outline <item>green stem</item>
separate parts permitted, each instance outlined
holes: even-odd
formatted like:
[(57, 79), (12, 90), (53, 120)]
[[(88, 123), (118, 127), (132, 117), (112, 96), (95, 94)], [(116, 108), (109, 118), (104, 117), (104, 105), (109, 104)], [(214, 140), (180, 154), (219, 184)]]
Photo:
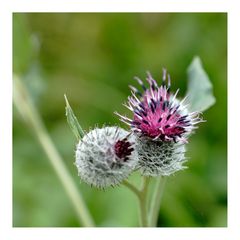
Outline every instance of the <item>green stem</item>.
[(160, 176), (159, 178), (158, 176), (156, 183), (153, 195), (150, 212), (149, 217), (149, 223), (150, 227), (155, 227), (157, 226), (157, 222), (159, 214), (161, 201), (164, 189), (164, 188), (166, 181), (166, 177), (164, 177)]
[(139, 199), (140, 207), (140, 216), (141, 214), (140, 222), (140, 226), (144, 227), (148, 227), (148, 205), (147, 201), (148, 195), (148, 188), (150, 180), (151, 179), (147, 177), (143, 177), (143, 183), (141, 191), (141, 194)]
[(148, 205), (147, 201), (148, 195), (148, 187), (150, 182), (150, 178), (144, 177), (143, 178), (142, 186), (140, 190), (136, 187), (127, 181), (125, 179), (122, 184), (124, 185), (136, 195), (139, 201), (140, 220), (140, 226), (145, 227), (149, 226), (148, 221)]
[(135, 193), (138, 198), (140, 198), (141, 194), (140, 190), (136, 188), (136, 187), (126, 180), (121, 183), (131, 190), (134, 194)]
[(67, 170), (63, 160), (57, 150), (52, 141), (40, 116), (32, 102), (30, 97), (26, 89), (17, 76), (14, 76), (14, 85), (13, 83), (14, 91), (13, 98), (14, 104), (26, 122), (27, 124), (31, 126), (38, 139), (40, 144), (45, 152), (60, 180), (75, 209), (81, 225), (87, 227), (91, 227), (95, 225), (93, 221), (86, 205), (71, 176)]

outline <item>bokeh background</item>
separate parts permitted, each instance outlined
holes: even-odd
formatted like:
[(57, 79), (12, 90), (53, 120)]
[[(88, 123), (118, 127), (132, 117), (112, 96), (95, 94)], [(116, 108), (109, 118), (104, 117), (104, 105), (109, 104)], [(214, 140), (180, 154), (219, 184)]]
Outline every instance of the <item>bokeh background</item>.
[[(14, 13), (13, 18), (13, 72), (21, 77), (30, 92), (36, 106), (51, 136), (81, 192), (98, 226), (137, 226), (138, 222), (137, 200), (129, 190), (123, 187), (102, 191), (96, 190), (80, 182), (74, 164), (74, 151), (76, 142), (66, 122), (65, 112), (64, 93), (66, 93), (73, 109), (84, 129), (104, 124), (120, 124), (113, 112), (117, 111), (123, 113), (130, 114), (122, 105), (129, 93), (128, 84), (134, 84), (133, 76), (137, 75), (144, 80), (146, 70), (150, 71), (156, 79), (161, 80), (161, 67), (166, 67), (171, 74), (173, 89), (181, 88), (180, 95), (184, 96), (186, 89), (186, 69), (195, 55), (199, 55), (213, 84), (216, 104), (203, 114), (208, 123), (202, 123), (188, 145), (189, 168), (170, 177), (165, 188), (158, 226), (177, 227), (221, 227), (227, 225), (227, 14), (221, 13), (76, 13), (67, 14), (48, 13)], [(74, 210), (46, 156), (31, 131), (23, 122), (18, 113), (14, 108), (13, 128), (13, 226), (22, 227), (69, 226), (79, 226)]]

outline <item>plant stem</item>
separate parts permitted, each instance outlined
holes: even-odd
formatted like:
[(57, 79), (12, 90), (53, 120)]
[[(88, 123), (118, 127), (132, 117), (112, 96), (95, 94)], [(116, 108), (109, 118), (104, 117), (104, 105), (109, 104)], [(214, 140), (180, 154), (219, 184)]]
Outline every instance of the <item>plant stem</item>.
[(63, 186), (75, 209), (81, 225), (87, 227), (93, 227), (94, 223), (89, 212), (87, 207), (83, 199), (65, 165), (63, 160), (60, 155), (56, 149), (37, 110), (33, 104), (28, 92), (25, 87), (17, 76), (14, 76), (14, 83), (13, 85), (14, 89), (13, 100), (16, 107), (26, 122), (27, 124), (31, 126), (38, 139), (40, 144), (48, 157)]
[(140, 226), (145, 227), (149, 226), (148, 225), (148, 206), (147, 202), (148, 194), (148, 187), (150, 182), (150, 178), (146, 177), (143, 177), (142, 186), (140, 190), (132, 184), (129, 182), (125, 180), (122, 184), (124, 185), (136, 195), (139, 201), (140, 220)]
[(149, 217), (149, 226), (152, 227), (156, 227), (160, 209), (161, 199), (163, 194), (164, 188), (166, 181), (166, 177), (159, 176), (157, 179), (153, 195), (150, 212)]
[(148, 206), (147, 202), (148, 196), (148, 188), (150, 180), (151, 179), (147, 177), (143, 177), (143, 184), (142, 186), (140, 198), (139, 197), (141, 219), (140, 224), (140, 226), (144, 227), (148, 227)]
[(141, 195), (141, 191), (138, 189), (136, 187), (126, 180), (121, 183), (126, 186), (128, 188), (134, 193), (136, 194), (139, 199)]

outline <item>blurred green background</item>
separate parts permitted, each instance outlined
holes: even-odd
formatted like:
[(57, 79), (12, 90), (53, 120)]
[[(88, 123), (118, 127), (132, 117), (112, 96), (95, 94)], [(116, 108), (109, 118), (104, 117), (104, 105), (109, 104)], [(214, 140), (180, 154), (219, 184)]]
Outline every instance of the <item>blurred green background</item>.
[[(214, 87), (214, 93), (217, 101), (215, 105), (204, 113), (207, 123), (202, 123), (188, 145), (188, 169), (169, 177), (164, 194), (158, 226), (218, 227), (227, 225), (227, 14), (221, 13), (111, 13), (60, 13), (31, 13), (27, 14), (15, 13), (13, 17), (13, 69), (24, 81), (47, 127), (49, 133), (83, 195), (98, 226), (137, 226), (138, 218), (137, 199), (125, 186), (103, 191), (96, 190), (80, 182), (74, 164), (75, 139), (66, 123), (64, 93), (66, 93), (71, 105), (84, 129), (103, 124), (120, 124), (113, 112), (117, 111), (123, 113), (130, 114), (122, 105), (129, 93), (128, 84), (134, 84), (133, 75), (144, 79), (146, 70), (150, 71), (157, 80), (161, 80), (161, 67), (166, 67), (171, 74), (173, 89), (181, 88), (179, 95), (183, 96), (186, 90), (186, 69), (195, 55), (199, 55)], [(47, 158), (30, 129), (23, 122), (14, 108), (13, 128), (13, 226), (79, 226), (74, 210)], [(132, 176), (133, 180), (138, 177)]]

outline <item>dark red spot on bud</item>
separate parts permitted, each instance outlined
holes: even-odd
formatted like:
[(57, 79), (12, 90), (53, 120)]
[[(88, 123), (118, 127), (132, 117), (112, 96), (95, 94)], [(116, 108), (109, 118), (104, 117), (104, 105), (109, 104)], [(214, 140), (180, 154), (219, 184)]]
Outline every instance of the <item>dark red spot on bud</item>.
[(130, 158), (127, 157), (130, 156), (132, 152), (135, 149), (131, 148), (131, 144), (125, 139), (123, 140), (121, 140), (117, 141), (114, 147), (115, 149), (115, 153), (118, 157), (124, 161), (126, 161)]

